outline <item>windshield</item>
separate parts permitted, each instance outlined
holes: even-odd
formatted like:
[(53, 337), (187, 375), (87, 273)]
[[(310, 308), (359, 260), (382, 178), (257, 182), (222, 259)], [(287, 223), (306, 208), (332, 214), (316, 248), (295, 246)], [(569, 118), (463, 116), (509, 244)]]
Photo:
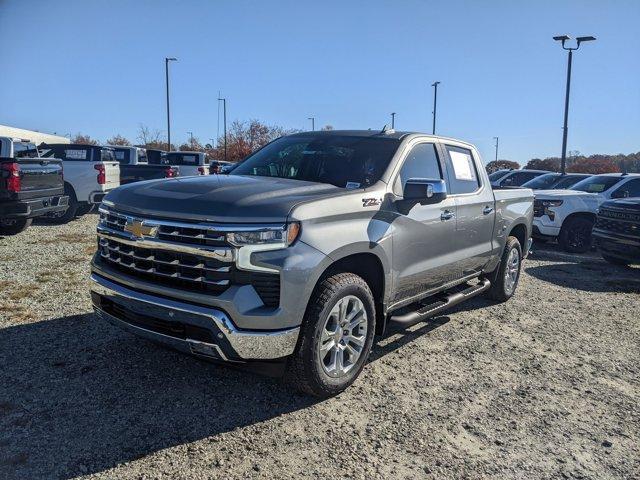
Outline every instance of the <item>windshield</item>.
[(246, 159), (232, 170), (231, 175), (267, 176), (331, 184), (341, 188), (363, 188), (373, 184), (379, 179), (387, 167), (400, 142), (398, 139), (391, 138), (332, 135), (294, 135), (280, 138), (269, 144)]
[(584, 179), (590, 177), (587, 175), (568, 175), (563, 178), (556, 184), (554, 188), (559, 189), (567, 189), (575, 184), (580, 181)]
[(522, 187), (526, 188), (537, 189), (548, 189), (554, 186), (554, 184), (560, 175), (556, 173), (547, 173), (539, 176), (522, 184)]
[(620, 181), (623, 178), (619, 176), (603, 176), (597, 175), (583, 180), (570, 187), (570, 189), (590, 193), (600, 193), (607, 190)]
[(501, 178), (509, 172), (511, 170), (507, 170), (505, 169), (503, 170), (499, 170), (490, 174), (489, 177), (490, 181), (494, 181), (499, 179)]

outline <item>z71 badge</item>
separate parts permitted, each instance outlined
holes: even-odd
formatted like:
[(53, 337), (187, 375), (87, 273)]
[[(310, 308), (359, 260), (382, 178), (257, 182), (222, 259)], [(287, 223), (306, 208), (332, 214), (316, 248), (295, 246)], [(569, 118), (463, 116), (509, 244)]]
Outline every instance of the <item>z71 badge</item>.
[(374, 198), (364, 198), (362, 199), (363, 205), (363, 207), (367, 207), (376, 206), (380, 205), (382, 203), (382, 199)]

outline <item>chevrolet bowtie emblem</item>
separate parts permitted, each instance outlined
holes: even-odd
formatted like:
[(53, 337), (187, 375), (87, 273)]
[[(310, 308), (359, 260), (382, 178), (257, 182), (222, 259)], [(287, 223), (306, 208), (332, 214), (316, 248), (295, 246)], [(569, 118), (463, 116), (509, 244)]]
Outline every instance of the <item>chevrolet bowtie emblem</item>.
[(158, 229), (158, 227), (154, 225), (148, 225), (142, 220), (131, 218), (127, 218), (126, 222), (124, 226), (124, 231), (131, 233), (135, 238), (155, 237)]

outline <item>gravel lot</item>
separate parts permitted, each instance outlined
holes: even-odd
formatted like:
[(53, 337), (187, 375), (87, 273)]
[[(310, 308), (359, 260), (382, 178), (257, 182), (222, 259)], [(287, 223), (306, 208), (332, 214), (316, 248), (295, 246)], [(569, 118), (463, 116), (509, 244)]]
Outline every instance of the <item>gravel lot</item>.
[(406, 331), (394, 330), (377, 343), (362, 376), (352, 388), (335, 398), (319, 402), (288, 390), (279, 380), (211, 364), (142, 341), (94, 318), (89, 301), (88, 263), (94, 248), (96, 215), (88, 215), (63, 227), (38, 225), (19, 235), (0, 240), (0, 478), (273, 478), (327, 477), (338, 478), (640, 478), (640, 270), (609, 266), (595, 254), (572, 256), (555, 252), (553, 246), (536, 248), (526, 264), (518, 291), (508, 304), (495, 305), (481, 299)]

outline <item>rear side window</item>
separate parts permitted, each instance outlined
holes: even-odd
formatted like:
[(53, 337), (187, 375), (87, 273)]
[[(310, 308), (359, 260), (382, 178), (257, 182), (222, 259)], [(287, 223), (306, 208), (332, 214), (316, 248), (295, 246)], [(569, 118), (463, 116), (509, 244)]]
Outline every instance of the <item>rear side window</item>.
[(447, 166), (449, 178), (449, 189), (451, 194), (459, 194), (470, 193), (478, 190), (480, 184), (474, 160), (471, 151), (463, 148), (445, 145), (448, 155), (447, 162)]
[(422, 143), (413, 147), (407, 156), (398, 175), (394, 188), (397, 193), (401, 193), (407, 181), (412, 178), (431, 179), (442, 179), (442, 175), (434, 143)]

